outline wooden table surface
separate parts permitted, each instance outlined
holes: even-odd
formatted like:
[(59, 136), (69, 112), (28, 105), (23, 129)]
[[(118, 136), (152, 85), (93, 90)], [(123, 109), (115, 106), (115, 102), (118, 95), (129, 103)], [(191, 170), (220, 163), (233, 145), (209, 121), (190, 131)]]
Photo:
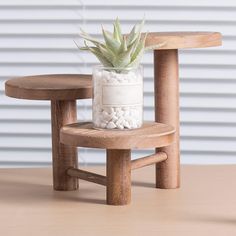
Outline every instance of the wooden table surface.
[[(105, 187), (80, 180), (80, 191), (61, 192), (52, 190), (51, 175), (51, 169), (0, 169), (0, 234), (5, 236), (12, 235), (16, 236), (26, 235), (75, 236), (124, 235), (134, 236), (171, 235), (227, 235), (236, 235), (236, 165), (230, 166), (182, 166), (182, 185), (180, 189), (167, 190), (154, 188), (154, 165), (133, 171), (132, 176), (133, 183), (132, 192), (132, 203), (128, 206), (109, 206), (105, 204)], [(105, 167), (80, 168), (104, 174)]]

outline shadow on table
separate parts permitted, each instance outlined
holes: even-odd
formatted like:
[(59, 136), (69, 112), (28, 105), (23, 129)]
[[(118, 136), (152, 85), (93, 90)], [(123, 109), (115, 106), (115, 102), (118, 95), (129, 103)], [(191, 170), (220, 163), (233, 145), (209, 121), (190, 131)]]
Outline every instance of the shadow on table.
[(200, 224), (198, 223), (209, 225), (209, 224), (216, 225), (224, 224), (227, 225), (236, 225), (236, 214), (235, 216), (229, 215), (222, 215), (222, 212), (210, 212), (210, 210), (209, 209), (205, 209), (205, 213), (203, 210), (202, 213), (198, 212), (193, 212), (195, 211), (189, 212), (185, 212), (187, 211), (182, 212), (183, 215), (182, 220), (184, 219), (185, 221)]
[(104, 199), (95, 198), (91, 198), (91, 195), (96, 197), (97, 189), (93, 188), (87, 188), (83, 186), (81, 187), (81, 191), (75, 190), (77, 191), (54, 191), (52, 185), (43, 184), (27, 182), (18, 180), (12, 180), (0, 179), (0, 201), (6, 203), (16, 204), (23, 203), (27, 203), (28, 204), (37, 202), (38, 203), (43, 202), (48, 203), (50, 200), (50, 203), (67, 202), (74, 202), (78, 203), (83, 202), (85, 203), (104, 204), (106, 203), (105, 198), (105, 191), (104, 194)]

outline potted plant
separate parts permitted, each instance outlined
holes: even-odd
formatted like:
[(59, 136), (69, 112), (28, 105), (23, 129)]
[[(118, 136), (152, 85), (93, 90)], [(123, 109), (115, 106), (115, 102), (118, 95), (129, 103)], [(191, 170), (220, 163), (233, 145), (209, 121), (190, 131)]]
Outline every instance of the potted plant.
[[(140, 23), (135, 25), (129, 34), (123, 35), (122, 36), (120, 23), (117, 17), (113, 25), (114, 29), (112, 33), (102, 28), (102, 33), (104, 38), (104, 42), (94, 38), (82, 30), (80, 35), (84, 40), (85, 47), (78, 47), (82, 50), (87, 50), (94, 54), (102, 64), (93, 68), (93, 123), (95, 128), (124, 130), (127, 129), (133, 129), (141, 127), (143, 122), (143, 70), (140, 61), (145, 50), (145, 41), (148, 33), (142, 34), (142, 29), (144, 24), (144, 20)], [(160, 47), (162, 45), (155, 45), (155, 48)]]

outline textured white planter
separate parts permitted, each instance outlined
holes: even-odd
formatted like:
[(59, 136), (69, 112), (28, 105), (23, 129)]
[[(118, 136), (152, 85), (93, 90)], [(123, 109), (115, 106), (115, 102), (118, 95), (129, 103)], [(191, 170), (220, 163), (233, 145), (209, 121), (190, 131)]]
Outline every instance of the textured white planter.
[(128, 70), (126, 69), (118, 72), (111, 68), (106, 68), (99, 66), (94, 68), (93, 73), (93, 122), (95, 128), (112, 129), (117, 129), (121, 130), (126, 129), (133, 129), (138, 128), (142, 126), (143, 118), (143, 81), (142, 68), (141, 66), (135, 69)]

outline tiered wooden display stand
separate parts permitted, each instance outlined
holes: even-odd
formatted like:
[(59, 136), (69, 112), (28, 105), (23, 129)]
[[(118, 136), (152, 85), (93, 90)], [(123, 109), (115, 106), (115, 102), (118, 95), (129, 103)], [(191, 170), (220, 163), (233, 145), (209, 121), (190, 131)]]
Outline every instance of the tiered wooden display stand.
[[(129, 204), (131, 197), (131, 170), (156, 163), (156, 187), (165, 189), (178, 188), (180, 184), (179, 137), (179, 102), (178, 49), (185, 48), (195, 48), (217, 46), (221, 45), (221, 34), (209, 32), (171, 32), (167, 33), (150, 33), (147, 38), (146, 45), (151, 46), (165, 41), (165, 45), (160, 49), (154, 51), (154, 66), (155, 74), (154, 78), (155, 94), (155, 122), (145, 122), (142, 128), (134, 130), (122, 131), (100, 130), (93, 129), (92, 124), (88, 122), (76, 123), (76, 99), (90, 98), (92, 94), (91, 76), (87, 75), (53, 75), (35, 76), (12, 79), (6, 82), (6, 95), (16, 98), (38, 100), (51, 100), (52, 122), (53, 179), (54, 190), (76, 190), (78, 187), (78, 178), (106, 186), (107, 188), (107, 204), (116, 205), (120, 205)], [(102, 148), (107, 150), (107, 176), (103, 176), (78, 169), (77, 164), (77, 156), (76, 147)], [(131, 149), (135, 148), (156, 148), (156, 153), (150, 156), (131, 161)]]

